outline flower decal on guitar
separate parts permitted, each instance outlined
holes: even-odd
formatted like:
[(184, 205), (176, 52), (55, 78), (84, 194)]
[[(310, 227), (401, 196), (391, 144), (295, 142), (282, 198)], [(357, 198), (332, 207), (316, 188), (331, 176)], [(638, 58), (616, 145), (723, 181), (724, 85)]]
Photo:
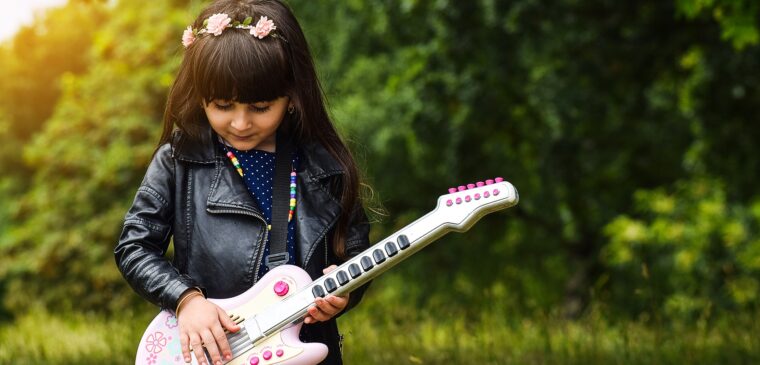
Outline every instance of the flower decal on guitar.
[(157, 355), (153, 353), (151, 353), (147, 358), (146, 360), (148, 365), (151, 365), (156, 364), (157, 359)]
[(164, 346), (166, 346), (168, 340), (164, 336), (162, 332), (156, 332), (148, 336), (146, 343), (146, 350), (150, 353), (156, 354), (162, 351)]
[(170, 329), (176, 328), (178, 324), (177, 316), (171, 315), (169, 316), (168, 316), (165, 322), (165, 325)]

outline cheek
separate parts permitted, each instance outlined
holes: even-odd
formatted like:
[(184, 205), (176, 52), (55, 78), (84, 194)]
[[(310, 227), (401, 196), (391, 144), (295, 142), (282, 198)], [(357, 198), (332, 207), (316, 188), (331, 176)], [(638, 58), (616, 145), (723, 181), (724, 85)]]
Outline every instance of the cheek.
[(265, 128), (270, 129), (277, 129), (282, 122), (284, 118), (284, 113), (276, 112), (272, 112), (267, 114), (264, 118), (263, 117), (264, 121)]

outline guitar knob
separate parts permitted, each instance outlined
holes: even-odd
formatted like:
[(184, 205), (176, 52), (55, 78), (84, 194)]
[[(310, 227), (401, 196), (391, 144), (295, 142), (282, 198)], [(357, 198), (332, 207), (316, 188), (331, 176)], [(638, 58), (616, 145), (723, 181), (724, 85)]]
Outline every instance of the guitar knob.
[(283, 281), (278, 281), (274, 286), (274, 291), (277, 296), (282, 296), (286, 295), (289, 291), (289, 285)]
[(276, 356), (278, 357), (282, 357), (284, 354), (284, 350), (282, 349), (278, 349), (276, 352)]
[(249, 359), (249, 364), (252, 365), (258, 365), (260, 360), (259, 359), (258, 357), (254, 356)]
[(270, 360), (272, 357), (272, 352), (268, 350), (262, 354), (262, 356), (264, 359), (265, 360)]

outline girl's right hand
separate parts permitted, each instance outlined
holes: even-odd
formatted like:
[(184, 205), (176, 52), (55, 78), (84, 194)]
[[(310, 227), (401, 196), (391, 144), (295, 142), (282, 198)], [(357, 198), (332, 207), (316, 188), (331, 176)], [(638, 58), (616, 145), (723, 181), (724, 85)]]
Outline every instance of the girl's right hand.
[(207, 364), (204, 346), (212, 358), (212, 363), (221, 365), (224, 360), (232, 360), (232, 353), (224, 331), (225, 328), (231, 332), (237, 332), (240, 328), (229, 317), (223, 309), (199, 295), (195, 295), (184, 302), (181, 307), (181, 313), (177, 313), (180, 332), (180, 339), (183, 357), (186, 363), (191, 363), (190, 351), (193, 351), (199, 364)]

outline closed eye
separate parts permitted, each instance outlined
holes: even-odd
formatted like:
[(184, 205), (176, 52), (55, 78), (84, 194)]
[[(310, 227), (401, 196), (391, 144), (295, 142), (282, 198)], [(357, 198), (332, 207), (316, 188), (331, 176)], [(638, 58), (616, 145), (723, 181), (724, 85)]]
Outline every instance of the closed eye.
[(212, 103), (214, 104), (215, 108), (219, 109), (224, 111), (229, 110), (233, 108), (233, 103), (225, 104), (217, 102)]
[(264, 113), (270, 110), (271, 108), (271, 106), (270, 105), (264, 106), (258, 106), (254, 104), (251, 104), (250, 107), (252, 111), (259, 113)]

